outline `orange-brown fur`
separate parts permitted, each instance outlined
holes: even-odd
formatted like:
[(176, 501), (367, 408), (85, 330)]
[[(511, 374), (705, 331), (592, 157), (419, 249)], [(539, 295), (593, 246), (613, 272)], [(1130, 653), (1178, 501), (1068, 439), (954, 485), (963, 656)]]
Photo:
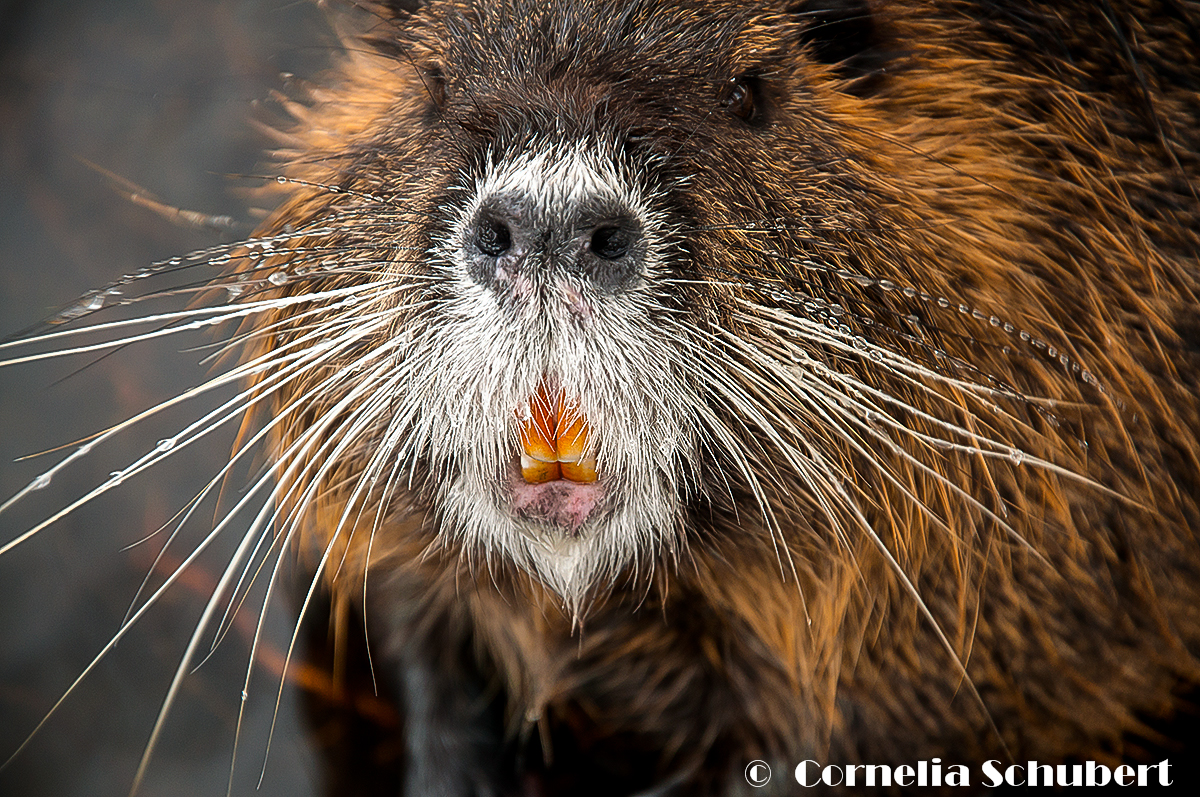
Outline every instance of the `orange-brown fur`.
[[(767, 353), (783, 351), (763, 321), (738, 312), (734, 296), (763, 299), (787, 278), (769, 251), (821, 256), (824, 269), (806, 274), (818, 295), (835, 296), (892, 333), (888, 344), (956, 377), (1018, 394), (985, 398), (943, 386), (930, 393), (881, 369), (862, 375), (867, 384), (1026, 452), (1026, 462), (937, 448), (891, 431), (895, 450), (872, 449), (896, 480), (890, 482), (840, 435), (816, 426), (803, 432), (835, 468), (949, 640), (952, 656), (876, 544), (842, 508), (822, 512), (821, 499), (779, 460), (761, 455), (766, 498), (786, 551), (753, 501), (735, 507), (718, 496), (690, 517), (685, 546), (597, 591), (584, 611), (574, 614), (531, 576), (442, 539), (419, 497), (401, 496), (373, 535), (369, 523), (342, 528), (323, 569), (334, 594), (357, 603), (367, 581), (378, 638), (440, 639), (447, 627), (464, 636), (486, 681), (503, 696), (507, 737), (528, 740), (565, 727), (582, 749), (651, 750), (634, 786), (683, 774), (699, 794), (734, 784), (748, 759), (907, 763), (939, 754), (951, 761), (1137, 757), (1128, 739), (1177, 709), (1176, 690), (1200, 677), (1195, 655), (1200, 646), (1200, 411), (1195, 324), (1200, 218), (1197, 196), (1198, 64), (1183, 21), (1157, 17), (1158, 3), (1115, 4), (1124, 39), (1142, 48), (1146, 97), (1099, 10), (1073, 3), (1045, 25), (1095, 61), (1036, 55), (1012, 20), (996, 23), (1012, 40), (988, 32), (966, 3), (871, 3), (881, 35), (900, 53), (869, 90), (780, 37), (802, 25), (776, 12), (757, 16), (735, 36), (735, 63), (778, 52), (795, 71), (782, 77), (777, 110), (821, 151), (841, 158), (826, 175), (795, 151), (759, 153), (748, 133), (711, 134), (744, 159), (691, 186), (699, 217), (724, 228), (690, 233), (701, 252), (695, 323), (727, 330)], [(363, 143), (381, 147), (424, 114), (428, 87), (420, 69), (442, 55), (423, 33), (402, 55), (355, 51), (296, 114), (288, 139), (290, 195), (269, 228), (319, 217), (332, 206), (356, 201), (309, 185), (335, 185), (368, 195), (384, 186), (411, 201), (411, 220), (436, 211), (424, 188), (447, 178), (398, 144), (366, 171), (347, 151)], [(318, 558), (344, 513), (357, 466), (349, 455), (305, 512), (301, 547)], [(808, 187), (805, 239), (746, 226), (796, 195), (798, 181)], [(796, 414), (794, 398), (745, 382), (771, 418)], [(907, 296), (839, 278), (840, 267), (928, 295)], [(776, 447), (750, 420), (738, 432), (750, 452)], [(1150, 50), (1177, 61), (1193, 83), (1172, 82)], [(1057, 349), (1065, 361), (1003, 329), (1006, 322)], [(1016, 529), (1016, 540), (963, 495), (972, 496)], [(734, 351), (734, 368), (753, 368), (750, 353)], [(939, 474), (938, 480), (899, 456), (902, 450)], [(1036, 456), (1084, 479), (1029, 464)], [(937, 428), (910, 415), (908, 425), (936, 436)], [(735, 4), (694, 2), (687, 14)], [(398, 244), (423, 241), (416, 231), (398, 235)], [(827, 179), (856, 190), (824, 192)], [(276, 444), (296, 438), (285, 426)]]

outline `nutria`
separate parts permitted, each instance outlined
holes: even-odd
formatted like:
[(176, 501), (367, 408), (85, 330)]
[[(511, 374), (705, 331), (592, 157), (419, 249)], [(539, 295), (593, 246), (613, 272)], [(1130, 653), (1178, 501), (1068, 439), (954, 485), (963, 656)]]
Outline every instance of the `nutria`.
[(271, 501), (234, 557), (228, 591), (267, 523), (315, 576), (300, 589), (300, 612), (361, 619), (375, 685), (396, 703), (388, 788), (407, 794), (730, 794), (751, 791), (750, 761), (774, 767), (765, 793), (792, 793), (796, 764), (963, 764), (979, 790), (983, 763), (1156, 762), (1149, 749), (1179, 752), (1163, 731), (1200, 675), (1200, 392), (1198, 359), (1200, 20), (1186, 4), (641, 1), (593, 0), (399, 0), (374, 6), (374, 21), (321, 86), (289, 106), (296, 120), (278, 132), (280, 206), (252, 238), (203, 258), (232, 261), (226, 276), (208, 281), (213, 317), (240, 324), (230, 338), (246, 421), (239, 453), (265, 448)]

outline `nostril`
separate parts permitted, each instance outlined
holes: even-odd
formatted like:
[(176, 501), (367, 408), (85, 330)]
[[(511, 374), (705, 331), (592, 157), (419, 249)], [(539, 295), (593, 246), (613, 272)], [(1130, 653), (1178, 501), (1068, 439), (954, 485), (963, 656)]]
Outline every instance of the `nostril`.
[(629, 251), (635, 241), (635, 234), (629, 230), (613, 226), (599, 227), (593, 232), (588, 244), (589, 250), (599, 257), (608, 260), (615, 260), (624, 257)]
[(477, 223), (474, 244), (482, 253), (490, 257), (498, 257), (508, 252), (512, 245), (512, 236), (509, 227), (504, 223), (492, 218), (483, 218)]

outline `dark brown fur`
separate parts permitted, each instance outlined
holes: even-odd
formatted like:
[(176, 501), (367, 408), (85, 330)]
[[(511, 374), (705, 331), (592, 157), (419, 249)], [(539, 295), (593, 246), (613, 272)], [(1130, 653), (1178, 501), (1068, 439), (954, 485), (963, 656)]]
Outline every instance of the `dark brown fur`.
[[(844, 306), (854, 332), (954, 378), (997, 389), (991, 398), (915, 381), (814, 345), (810, 355), (914, 406), (1025, 451), (1026, 462), (938, 448), (891, 429), (858, 449), (839, 432), (808, 423), (778, 433), (821, 452), (879, 535), (878, 543), (785, 465), (763, 421), (721, 410), (762, 472), (766, 500), (788, 549), (782, 552), (745, 480), (717, 458), (695, 464), (707, 489), (687, 505), (684, 546), (596, 591), (579, 617), (531, 577), (438, 537), (438, 511), (422, 488), (396, 489), (367, 561), (368, 530), (342, 531), (325, 568), (336, 605), (357, 604), (368, 578), (371, 650), (407, 714), (406, 793), (503, 794), (740, 793), (748, 760), (779, 762), (772, 787), (787, 794), (791, 767), (808, 757), (827, 763), (911, 763), (936, 756), (977, 769), (981, 760), (1137, 760), (1152, 720), (1171, 717), (1196, 677), (1200, 635), (1200, 349), (1197, 345), (1200, 139), (1200, 21), (1187, 3), (892, 2), (771, 4), (689, 0), (670, 4), (507, 0), (503, 3), (436, 2), (382, 13), (369, 35), (375, 52), (356, 52), (297, 115), (289, 140), (290, 196), (268, 229), (320, 220), (336, 209), (358, 212), (332, 240), (422, 280), (422, 260), (392, 254), (392, 246), (427, 248), (456, 195), (455, 174), (490, 144), (509, 145), (539, 129), (620, 136), (660, 181), (691, 177), (670, 199), (681, 246), (671, 274), (690, 279), (670, 299), (697, 329), (732, 332), (748, 349), (716, 341), (732, 372), (754, 370), (753, 350), (782, 357), (775, 334), (739, 310), (739, 296), (797, 313), (806, 297)], [(348, 454), (305, 519), (306, 549), (320, 553), (344, 511), (359, 460)], [(744, 382), (770, 419), (797, 412), (785, 386)], [(725, 85), (747, 75), (756, 91), (754, 114), (742, 119), (721, 104)], [(339, 397), (320, 395), (277, 440), (284, 445)], [(912, 581), (936, 627), (881, 552), (882, 544)], [(896, 410), (906, 427), (940, 435), (926, 418)], [(1030, 463), (1036, 456), (1086, 480)], [(397, 329), (419, 315), (397, 311)], [(370, 209), (387, 206), (387, 226)]]

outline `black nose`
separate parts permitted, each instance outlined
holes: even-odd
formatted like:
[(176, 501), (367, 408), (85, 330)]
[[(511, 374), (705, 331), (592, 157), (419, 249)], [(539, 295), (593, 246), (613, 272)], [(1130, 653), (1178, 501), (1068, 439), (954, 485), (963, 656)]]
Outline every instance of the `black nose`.
[(505, 221), (491, 216), (484, 216), (477, 220), (472, 237), (474, 244), (481, 254), (490, 258), (499, 258), (504, 256), (511, 250), (513, 243), (513, 237), (509, 226)]
[(645, 236), (634, 214), (616, 203), (585, 199), (559, 207), (547, 208), (518, 195), (509, 194), (486, 197), (479, 205), (462, 238), (462, 253), (472, 276), (479, 283), (498, 290), (509, 289), (521, 276), (535, 285), (550, 279), (556, 274), (572, 274), (580, 277), (596, 290), (613, 293), (629, 286), (644, 270), (646, 250)]
[(587, 243), (587, 248), (590, 253), (601, 260), (612, 261), (617, 261), (626, 257), (637, 242), (638, 233), (634, 230), (616, 224), (600, 226), (593, 230)]

